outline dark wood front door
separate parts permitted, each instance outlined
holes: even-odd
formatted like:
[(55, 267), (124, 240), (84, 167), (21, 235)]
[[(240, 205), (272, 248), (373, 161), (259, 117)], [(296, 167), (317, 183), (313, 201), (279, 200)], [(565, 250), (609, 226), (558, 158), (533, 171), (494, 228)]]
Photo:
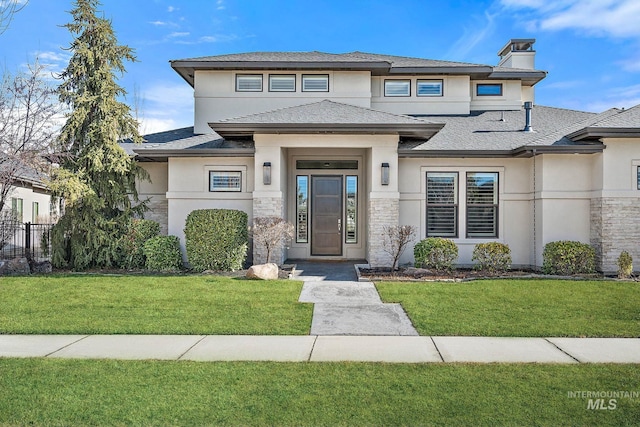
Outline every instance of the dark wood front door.
[(312, 176), (311, 201), (311, 255), (342, 256), (342, 176)]

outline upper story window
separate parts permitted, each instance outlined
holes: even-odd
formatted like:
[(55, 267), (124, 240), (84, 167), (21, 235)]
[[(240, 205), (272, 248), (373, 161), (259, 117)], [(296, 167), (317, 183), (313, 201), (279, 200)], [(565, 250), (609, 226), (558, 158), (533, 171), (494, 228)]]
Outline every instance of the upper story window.
[(261, 92), (263, 89), (263, 76), (259, 74), (252, 75), (248, 74), (237, 74), (236, 77), (236, 92)]
[(329, 92), (329, 75), (302, 75), (302, 92)]
[(269, 75), (269, 92), (296, 92), (296, 75)]
[(411, 95), (410, 85), (410, 80), (385, 80), (384, 85), (384, 95), (387, 97), (407, 97)]
[(418, 79), (417, 82), (417, 96), (443, 96), (443, 80), (426, 80)]
[(503, 96), (503, 86), (500, 82), (500, 84), (476, 84), (476, 96)]

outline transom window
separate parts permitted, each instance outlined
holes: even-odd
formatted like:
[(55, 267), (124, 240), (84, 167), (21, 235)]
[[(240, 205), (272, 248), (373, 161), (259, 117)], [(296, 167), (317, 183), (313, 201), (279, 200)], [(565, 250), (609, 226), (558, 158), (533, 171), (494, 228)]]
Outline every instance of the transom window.
[(480, 84), (480, 83), (476, 85), (476, 96), (502, 96), (503, 92), (503, 84)]
[(411, 95), (410, 85), (410, 80), (385, 80), (384, 85), (384, 95), (387, 97), (407, 97)]
[(242, 173), (239, 171), (209, 171), (209, 192), (241, 192), (242, 177)]
[(296, 75), (269, 75), (269, 92), (295, 92), (296, 88)]
[(329, 92), (329, 75), (302, 75), (302, 92)]
[(259, 74), (240, 74), (236, 76), (236, 92), (261, 92), (263, 89), (263, 76)]
[(419, 79), (417, 82), (417, 96), (443, 96), (443, 80), (423, 80)]

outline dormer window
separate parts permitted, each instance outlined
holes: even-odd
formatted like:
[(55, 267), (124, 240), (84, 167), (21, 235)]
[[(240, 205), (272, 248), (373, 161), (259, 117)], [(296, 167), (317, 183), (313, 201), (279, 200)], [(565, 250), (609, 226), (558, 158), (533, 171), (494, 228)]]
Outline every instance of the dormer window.
[(329, 92), (329, 76), (325, 74), (326, 75), (302, 75), (302, 92)]
[(411, 85), (410, 80), (385, 80), (384, 85), (384, 93), (385, 97), (408, 97), (411, 95), (411, 91), (410, 87)]
[(236, 77), (236, 92), (262, 92), (263, 88), (263, 76), (259, 74), (237, 74)]
[(503, 96), (503, 86), (500, 82), (500, 84), (476, 84), (476, 96)]
[(417, 79), (417, 96), (443, 96), (443, 80), (429, 80)]

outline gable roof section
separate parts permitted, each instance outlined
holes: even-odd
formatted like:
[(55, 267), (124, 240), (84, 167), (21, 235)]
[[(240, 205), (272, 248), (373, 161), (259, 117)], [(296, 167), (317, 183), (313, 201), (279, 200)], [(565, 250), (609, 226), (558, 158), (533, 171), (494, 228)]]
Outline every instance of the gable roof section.
[(487, 65), (388, 55), (357, 52), (338, 54), (314, 51), (310, 52), (253, 52), (189, 58), (169, 61), (172, 67), (193, 87), (195, 70), (267, 70), (271, 69), (294, 70), (354, 70), (369, 71), (374, 75), (431, 74), (444, 74), (469, 75), (473, 78), (523, 79), (523, 83), (533, 85), (545, 77), (547, 73), (543, 71), (498, 67)]
[(428, 139), (442, 128), (442, 124), (435, 123), (408, 116), (389, 113), (327, 100), (296, 106), (209, 123), (210, 127), (222, 137), (233, 136), (252, 135), (256, 133), (335, 133), (376, 134), (397, 134), (403, 137)]
[(445, 122), (444, 128), (428, 141), (418, 144), (405, 144), (399, 148), (399, 155), (405, 157), (423, 157), (427, 156), (442, 157), (457, 156), (478, 157), (498, 157), (531, 156), (534, 149), (538, 152), (579, 153), (599, 152), (605, 147), (601, 144), (588, 144), (576, 143), (566, 138), (566, 134), (614, 114), (616, 110), (609, 110), (599, 114), (534, 105), (532, 113), (533, 132), (524, 132), (525, 120), (525, 111), (491, 111), (475, 112), (468, 116), (427, 116), (430, 120)]
[(597, 140), (601, 138), (640, 138), (640, 104), (626, 110), (612, 109), (615, 113), (603, 118), (568, 135), (568, 138), (574, 141), (580, 141)]

